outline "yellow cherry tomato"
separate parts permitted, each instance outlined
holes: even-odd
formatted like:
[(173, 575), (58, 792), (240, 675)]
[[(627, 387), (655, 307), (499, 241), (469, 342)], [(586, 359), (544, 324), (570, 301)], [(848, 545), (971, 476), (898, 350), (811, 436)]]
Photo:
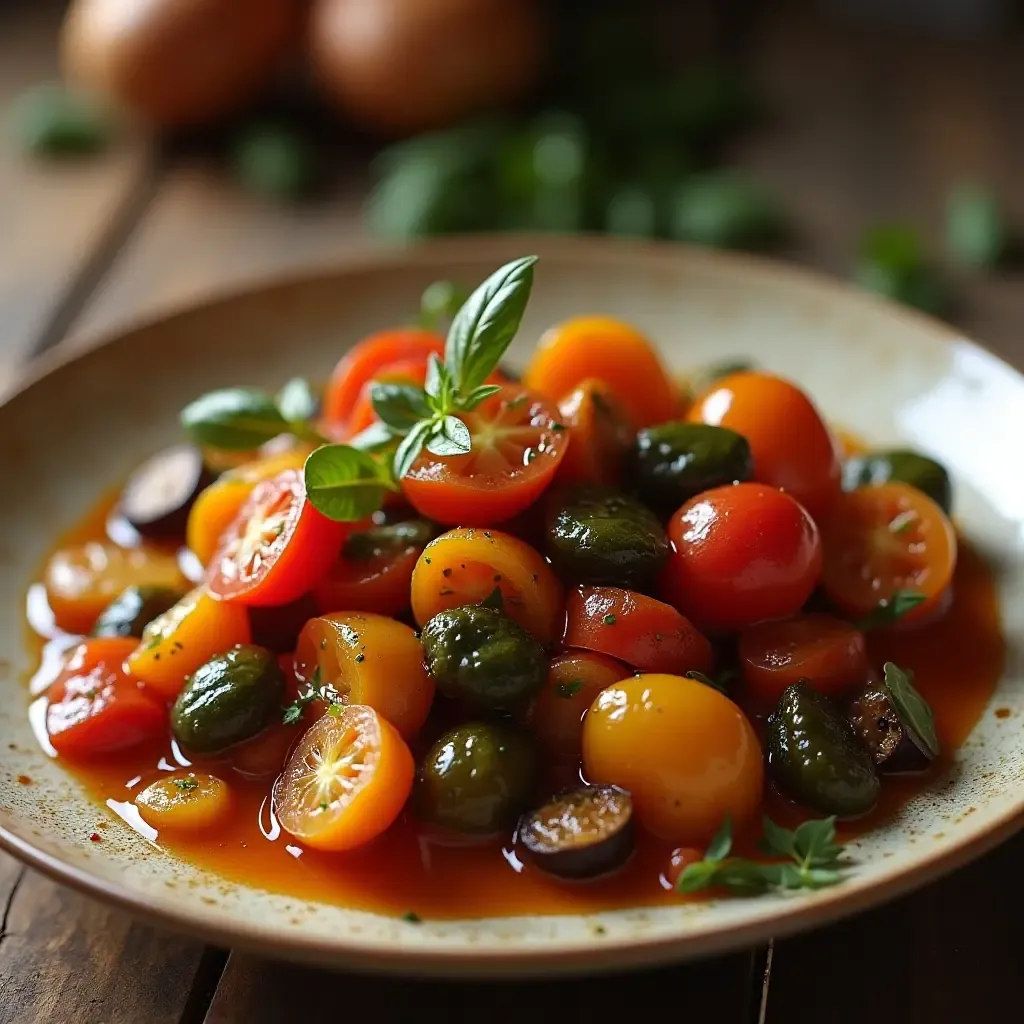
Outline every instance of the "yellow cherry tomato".
[(434, 681), (425, 669), (422, 647), (414, 631), (407, 625), (377, 614), (358, 612), (338, 612), (309, 620), (299, 635), (294, 668), (299, 679), (312, 685), (330, 687), (348, 704), (369, 706), (392, 724), (404, 738), (409, 738), (416, 734), (425, 722), (434, 698)]
[(126, 550), (112, 544), (93, 541), (61, 549), (52, 554), (44, 570), (44, 584), (48, 601), (57, 625), (68, 633), (84, 634), (89, 632), (104, 609), (125, 589), (132, 586), (158, 586), (183, 591), (189, 586), (174, 555), (144, 547)]
[(424, 550), (414, 568), (412, 580), (412, 607), (415, 619), (422, 626), (437, 613), (450, 608), (481, 602), (497, 588), (501, 589), (505, 612), (543, 644), (551, 643), (561, 634), (563, 625), (563, 589), (550, 566), (536, 550), (514, 536), (494, 530), (464, 528), (449, 531), (432, 541)]
[(158, 830), (170, 830), (182, 832), (194, 832), (203, 831), (222, 822), (232, 810), (233, 798), (228, 784), (215, 776), (201, 773), (191, 773), (161, 778), (141, 791), (135, 799), (142, 819)]
[(249, 618), (245, 608), (235, 603), (215, 601), (202, 586), (195, 588), (170, 609), (150, 622), (144, 629), (139, 644), (126, 661), (128, 671), (168, 701), (175, 699), (183, 687), (186, 677), (215, 655), (227, 651), (237, 644), (249, 643), (251, 638)]
[(705, 847), (728, 815), (737, 829), (755, 818), (763, 795), (763, 760), (761, 747), (749, 720), (731, 700), (710, 686), (685, 677), (646, 673), (615, 684), (600, 692), (587, 714), (583, 727), (583, 757), (587, 780), (621, 786), (632, 794), (639, 821), (651, 832), (675, 844)]
[(190, 511), (186, 529), (186, 543), (204, 566), (208, 563), (217, 549), (222, 535), (231, 524), (258, 483), (268, 479), (287, 469), (302, 469), (309, 452), (308, 445), (246, 463), (224, 473), (200, 493)]

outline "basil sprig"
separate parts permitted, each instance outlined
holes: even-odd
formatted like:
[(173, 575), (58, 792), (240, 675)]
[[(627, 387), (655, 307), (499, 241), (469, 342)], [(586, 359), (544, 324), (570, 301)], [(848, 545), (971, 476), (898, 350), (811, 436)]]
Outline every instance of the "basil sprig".
[(465, 454), (471, 450), (471, 433), (461, 414), (471, 411), (501, 388), (483, 383), (496, 368), (518, 330), (532, 287), (535, 256), (526, 256), (506, 264), (484, 281), (464, 302), (448, 288), (428, 305), (446, 312), (455, 309), (445, 347), (444, 360), (431, 356), (423, 388), (394, 383), (373, 383), (370, 394), (379, 421), (346, 445), (328, 444), (313, 452), (306, 464), (306, 490), (311, 503), (323, 514), (338, 521), (355, 521), (378, 509), (384, 494), (408, 473), (424, 448), (441, 459)]
[(202, 396), (185, 407), (180, 416), (183, 427), (190, 438), (199, 445), (230, 451), (250, 451), (284, 433), (292, 433), (307, 440), (320, 441), (324, 440), (309, 423), (316, 406), (316, 399), (308, 382), (297, 378), (287, 383), (276, 398), (259, 389), (240, 387), (219, 389)]
[(922, 748), (922, 752), (932, 761), (940, 755), (940, 745), (935, 728), (933, 711), (930, 706), (912, 684), (913, 674), (908, 670), (904, 670), (890, 661), (883, 664), (884, 686), (901, 722), (914, 743)]

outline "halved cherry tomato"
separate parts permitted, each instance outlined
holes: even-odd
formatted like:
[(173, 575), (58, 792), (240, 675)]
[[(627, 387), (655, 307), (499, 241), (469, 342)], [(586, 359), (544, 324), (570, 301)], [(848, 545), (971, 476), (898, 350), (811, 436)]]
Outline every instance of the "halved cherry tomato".
[(331, 687), (346, 704), (369, 706), (385, 718), (406, 738), (414, 736), (425, 722), (433, 701), (435, 684), (425, 669), (422, 648), (415, 632), (403, 623), (378, 615), (354, 612), (332, 614), (310, 620), (300, 635), (295, 658), (296, 676), (311, 685)]
[(674, 382), (666, 372), (651, 342), (633, 327), (612, 317), (593, 316), (575, 318), (553, 327), (544, 334), (523, 377), (523, 385), (541, 396), (557, 400), (588, 378), (597, 378), (604, 382), (616, 396), (636, 429), (677, 418), (682, 411)]
[(957, 559), (957, 538), (950, 520), (933, 500), (909, 484), (894, 482), (857, 489), (842, 495), (823, 527), (824, 551), (823, 586), (829, 601), (844, 614), (857, 619), (866, 615), (899, 590), (913, 590), (924, 594), (925, 600), (902, 617), (901, 624), (917, 623), (931, 616), (940, 607), (951, 583)]
[(551, 405), (510, 384), (471, 412), (460, 414), (470, 431), (472, 451), (465, 455), (438, 458), (425, 450), (401, 482), (406, 499), (424, 516), (445, 525), (490, 526), (508, 519), (530, 506), (550, 483), (567, 448), (568, 436)]
[(411, 791), (415, 768), (412, 754), (397, 730), (373, 709), (360, 704), (343, 708), (338, 715), (324, 714), (301, 738), (274, 788), (274, 801), (277, 818), (285, 830), (312, 848), (341, 852), (363, 845), (385, 831), (400, 813)]
[(673, 516), (667, 529), (673, 550), (662, 578), (662, 591), (667, 600), (704, 629), (716, 631), (737, 630), (762, 620), (797, 614), (814, 590), (821, 572), (822, 556), (821, 540), (815, 522), (798, 502), (778, 489), (758, 483), (742, 483), (708, 490), (685, 503)]
[(223, 822), (232, 810), (234, 799), (228, 784), (216, 776), (192, 772), (187, 774), (161, 777), (138, 793), (135, 802), (144, 821), (156, 829), (185, 833), (203, 832)]
[(678, 674), (693, 670), (709, 673), (714, 662), (710, 642), (675, 608), (642, 594), (613, 587), (578, 586), (570, 592), (567, 603), (565, 645), (603, 653), (642, 671)]
[(398, 615), (410, 606), (410, 587), (416, 562), (434, 531), (432, 525), (422, 519), (385, 526), (372, 526), (353, 533), (346, 539), (339, 557), (312, 591), (314, 599), (320, 612), (363, 611), (388, 616)]
[(258, 483), (268, 479), (287, 469), (302, 469), (309, 452), (309, 446), (304, 446), (246, 463), (223, 474), (199, 494), (189, 514), (186, 530), (186, 543), (204, 566), (208, 564), (215, 553), (223, 535), (234, 520)]
[(563, 589), (551, 567), (539, 553), (523, 541), (501, 531), (464, 528), (450, 531), (432, 541), (419, 557), (412, 575), (412, 606), (415, 619), (421, 627), (438, 612), (463, 605), (480, 603), (497, 588), (501, 590), (505, 612), (543, 644), (550, 644), (561, 631), (563, 624)]
[(60, 549), (51, 556), (44, 570), (44, 584), (48, 601), (57, 625), (67, 633), (86, 634), (91, 630), (101, 612), (125, 589), (132, 586), (156, 586), (185, 591), (188, 584), (174, 555), (144, 547), (125, 550), (111, 544), (91, 541), (80, 545)]
[(613, 684), (632, 675), (632, 670), (621, 662), (591, 651), (569, 650), (551, 659), (545, 686), (531, 701), (524, 714), (524, 721), (542, 748), (552, 759), (578, 766), (582, 751), (583, 721), (588, 709), (600, 691)]
[(152, 696), (141, 682), (126, 672), (124, 662), (136, 645), (132, 638), (97, 638), (85, 641), (70, 652), (64, 667), (49, 689), (46, 716), (46, 728), (52, 745), (62, 756), (77, 757), (101, 756), (129, 748), (158, 735), (168, 727), (164, 705)]
[(695, 402), (688, 414), (688, 420), (727, 427), (743, 435), (749, 442), (754, 461), (756, 480), (784, 490), (795, 498), (817, 519), (825, 515), (841, 491), (840, 447), (808, 396), (788, 381), (766, 373), (742, 372), (723, 378)]
[(327, 424), (337, 427), (347, 427), (348, 421), (356, 407), (364, 387), (383, 367), (401, 360), (426, 359), (432, 354), (443, 356), (445, 339), (435, 332), (413, 327), (404, 327), (377, 332), (359, 342), (343, 356), (336, 366), (325, 391), (323, 402), (323, 417)]
[(286, 604), (302, 596), (323, 576), (338, 554), (351, 525), (330, 520), (307, 502), (303, 474), (298, 470), (286, 470), (258, 484), (223, 537), (220, 545), (209, 565), (206, 580), (211, 594), (217, 599), (264, 606)]
[(597, 379), (587, 379), (559, 401), (559, 413), (570, 434), (570, 445), (556, 476), (559, 481), (566, 484), (591, 483), (614, 486), (620, 481), (624, 459), (633, 437), (626, 417), (611, 389), (605, 382)]
[(239, 604), (215, 601), (201, 585), (195, 588), (170, 609), (150, 622), (144, 629), (140, 641), (132, 641), (133, 647), (127, 656), (126, 668), (166, 700), (174, 700), (183, 688), (186, 677), (216, 654), (225, 652), (235, 645), (250, 642), (251, 634), (247, 610)]
[(816, 689), (829, 696), (837, 696), (866, 681), (870, 669), (864, 635), (849, 622), (827, 614), (808, 614), (751, 625), (740, 634), (738, 651), (743, 679), (749, 689), (766, 704), (774, 705), (788, 686), (801, 680), (807, 680)]

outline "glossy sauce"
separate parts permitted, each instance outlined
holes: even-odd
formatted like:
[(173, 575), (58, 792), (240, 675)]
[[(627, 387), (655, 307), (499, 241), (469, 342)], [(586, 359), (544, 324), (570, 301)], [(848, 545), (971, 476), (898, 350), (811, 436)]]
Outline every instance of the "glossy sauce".
[[(237, 800), (229, 825), (199, 836), (159, 835), (138, 817), (133, 795), (166, 772), (181, 770), (190, 763), (167, 737), (167, 741), (94, 763), (64, 763), (99, 800), (151, 842), (234, 881), (302, 898), (397, 915), (413, 912), (423, 917), (458, 918), (513, 914), (573, 913), (678, 902), (689, 898), (674, 893), (664, 878), (672, 847), (647, 835), (639, 835), (636, 853), (627, 866), (614, 876), (589, 883), (559, 883), (520, 863), (510, 838), (469, 846), (446, 843), (406, 816), (368, 848), (348, 854), (326, 854), (304, 848), (278, 827), (269, 808), (272, 778), (243, 778), (225, 759), (194, 763), (228, 780)], [(1005, 652), (992, 578), (978, 555), (962, 541), (952, 603), (941, 620), (905, 633), (873, 634), (868, 641), (874, 665), (890, 659), (915, 670), (914, 683), (933, 707), (939, 739), (947, 755), (962, 743), (981, 715), (1002, 673)], [(38, 695), (59, 666), (61, 653), (74, 641), (46, 629), (47, 610), (41, 584), (29, 590), (30, 643), (42, 662), (30, 688)], [(868, 817), (842, 829), (845, 837), (871, 829), (929, 782), (930, 776), (884, 779), (879, 806)], [(112, 502), (107, 499), (78, 527), (62, 538), (61, 545), (103, 539), (116, 532), (107, 525)], [(798, 822), (801, 812), (775, 794), (768, 793), (765, 810), (781, 823)], [(37, 727), (43, 705), (37, 700), (33, 707)], [(36, 728), (45, 748), (45, 729)], [(47, 643), (37, 630), (54, 636)]]

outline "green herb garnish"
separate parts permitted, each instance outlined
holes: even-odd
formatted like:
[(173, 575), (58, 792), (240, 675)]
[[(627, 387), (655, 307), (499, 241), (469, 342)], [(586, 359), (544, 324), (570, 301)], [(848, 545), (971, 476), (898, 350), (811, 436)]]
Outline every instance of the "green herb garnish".
[(566, 683), (560, 683), (554, 688), (558, 697), (568, 699), (579, 693), (584, 684), (583, 678), (576, 678)]
[(910, 589), (899, 589), (894, 591), (890, 598), (881, 600), (875, 608), (857, 623), (858, 627), (862, 629), (872, 629), (892, 625), (926, 600), (926, 595), (918, 591)]
[(835, 817), (806, 821), (792, 831), (779, 826), (765, 816), (763, 823), (763, 835), (759, 847), (767, 855), (786, 859), (781, 863), (767, 863), (730, 856), (732, 845), (732, 822), (727, 816), (721, 828), (706, 850), (704, 859), (686, 867), (677, 884), (678, 891), (689, 893), (710, 889), (725, 889), (734, 894), (751, 896), (784, 889), (814, 889), (832, 885), (842, 880), (841, 873), (845, 865), (840, 861), (844, 849), (835, 842)]
[(323, 441), (322, 437), (309, 425), (305, 416), (293, 416), (295, 412), (308, 411), (311, 395), (299, 394), (309, 388), (303, 382), (291, 381), (276, 399), (262, 390), (242, 387), (220, 389), (209, 393), (190, 403), (181, 413), (181, 422), (188, 436), (198, 444), (224, 450), (250, 451), (284, 433), (291, 433), (308, 440)]
[(412, 911), (407, 911), (402, 916), (402, 920), (408, 923), (414, 924), (418, 924), (422, 922), (422, 919), (419, 915)]
[(611, 613), (607, 613), (603, 618), (604, 625), (614, 625), (617, 620), (615, 614)]
[(315, 701), (321, 701), (327, 704), (329, 714), (339, 714), (344, 705), (341, 695), (331, 684), (321, 684), (319, 666), (314, 672), (307, 689), (299, 694), (297, 698), (283, 709), (282, 722), (286, 725), (295, 724), (299, 722), (307, 706)]
[(171, 780), (174, 786), (183, 792), (191, 791), (198, 788), (199, 784), (197, 779), (190, 777), (184, 778), (175, 778)]
[(935, 728), (932, 709), (912, 684), (912, 673), (899, 667), (891, 662), (886, 662), (883, 667), (885, 689), (901, 721), (907, 728), (907, 732), (915, 743), (921, 746), (925, 754), (932, 760), (939, 756), (940, 746)]
[(946, 245), (952, 259), (962, 266), (978, 269), (995, 267), (1004, 255), (1008, 242), (1008, 232), (1004, 216), (995, 197), (985, 189), (972, 185), (960, 185), (953, 189), (948, 197), (946, 212)]

